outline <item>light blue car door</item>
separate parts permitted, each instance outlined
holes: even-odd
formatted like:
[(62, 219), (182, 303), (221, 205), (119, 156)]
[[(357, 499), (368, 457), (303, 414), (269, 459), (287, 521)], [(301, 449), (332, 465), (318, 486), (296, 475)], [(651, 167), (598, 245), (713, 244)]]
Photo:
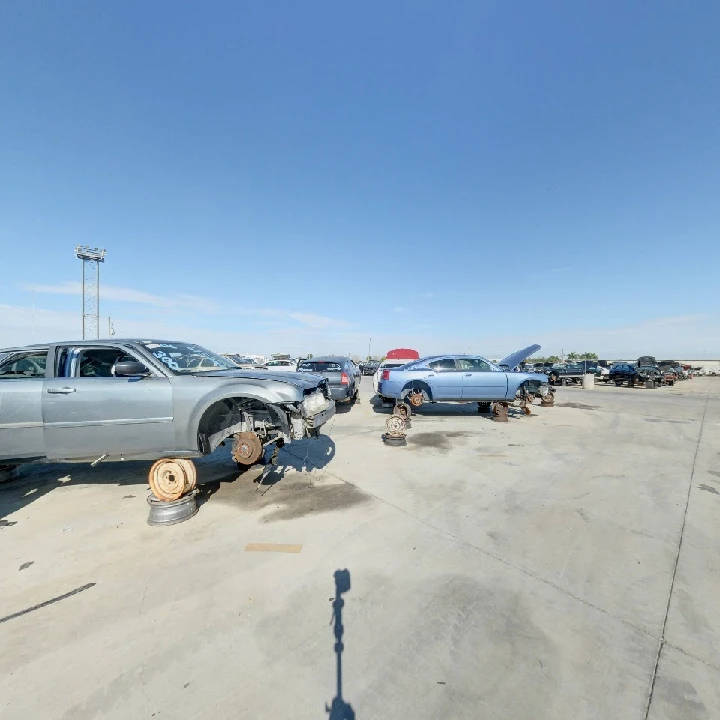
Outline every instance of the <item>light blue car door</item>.
[(482, 358), (477, 358), (457, 358), (456, 362), (463, 378), (462, 399), (474, 401), (495, 400), (505, 399), (508, 386), (507, 373), (493, 370), (492, 366)]
[(431, 361), (428, 365), (432, 372), (425, 375), (425, 379), (431, 389), (434, 401), (459, 400), (462, 396), (462, 373), (458, 370), (455, 359), (451, 358), (443, 358)]
[(153, 372), (151, 376), (139, 378), (113, 377), (112, 372), (113, 363), (123, 359), (144, 361), (122, 347), (102, 346), (58, 346), (58, 377), (45, 379), (42, 402), (43, 420), (43, 431), (46, 453), (50, 459), (97, 458), (104, 454), (114, 456), (161, 452), (174, 449), (172, 388), (169, 379)]

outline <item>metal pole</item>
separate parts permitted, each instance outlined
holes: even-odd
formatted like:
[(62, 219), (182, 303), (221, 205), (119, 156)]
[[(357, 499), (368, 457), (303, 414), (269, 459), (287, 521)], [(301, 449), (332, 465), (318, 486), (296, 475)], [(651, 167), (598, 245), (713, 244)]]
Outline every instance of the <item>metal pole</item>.
[(96, 334), (96, 339), (100, 339), (100, 324), (99, 320), (100, 314), (100, 307), (99, 309), (100, 301), (99, 287), (100, 283), (100, 263), (96, 262), (97, 267), (96, 280), (96, 305), (95, 310), (96, 316), (95, 320)]
[(85, 262), (83, 259), (82, 264), (82, 336), (83, 340), (86, 339), (86, 326), (85, 303)]
[(371, 343), (372, 339), (370, 336), (369, 340), (368, 351), (368, 360), (370, 359), (371, 355)]

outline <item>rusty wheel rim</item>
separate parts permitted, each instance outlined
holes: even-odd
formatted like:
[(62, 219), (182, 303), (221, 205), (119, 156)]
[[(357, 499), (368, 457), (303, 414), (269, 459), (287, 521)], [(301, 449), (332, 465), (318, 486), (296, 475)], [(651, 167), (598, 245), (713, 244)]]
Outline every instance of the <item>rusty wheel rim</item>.
[(179, 458), (174, 461), (178, 463), (185, 469), (186, 477), (186, 492), (189, 492), (195, 488), (197, 484), (197, 477), (196, 466), (192, 460), (184, 458)]
[(263, 451), (263, 446), (258, 436), (252, 432), (243, 432), (235, 435), (233, 443), (232, 452), (233, 459), (237, 464), (247, 465), (251, 465), (257, 462), (261, 456)]
[(149, 472), (148, 481), (153, 494), (159, 499), (165, 501), (173, 501), (179, 499), (186, 490), (187, 486), (188, 478), (184, 462), (173, 459), (165, 459), (157, 460), (151, 468)]
[(404, 419), (408, 419), (410, 415), (410, 406), (405, 403), (400, 403), (393, 408), (393, 416), (398, 416)]
[(391, 415), (386, 422), (386, 426), (387, 434), (394, 437), (398, 437), (404, 435), (406, 427), (405, 419), (397, 415)]

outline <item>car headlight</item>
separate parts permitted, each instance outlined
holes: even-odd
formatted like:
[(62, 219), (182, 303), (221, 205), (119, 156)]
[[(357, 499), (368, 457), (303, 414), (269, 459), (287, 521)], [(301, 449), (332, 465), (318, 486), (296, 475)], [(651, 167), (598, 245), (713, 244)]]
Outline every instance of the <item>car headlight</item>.
[(303, 402), (306, 415), (313, 415), (320, 411), (326, 404), (325, 398), (321, 390), (317, 390), (306, 397)]

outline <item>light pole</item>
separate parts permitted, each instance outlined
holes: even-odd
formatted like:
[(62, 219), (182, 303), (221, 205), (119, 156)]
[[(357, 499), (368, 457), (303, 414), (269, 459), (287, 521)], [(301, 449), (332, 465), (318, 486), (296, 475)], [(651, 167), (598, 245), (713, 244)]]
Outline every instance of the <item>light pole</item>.
[(99, 315), (99, 263), (104, 262), (106, 249), (93, 248), (77, 245), (75, 249), (76, 257), (83, 261), (82, 278), (82, 321), (83, 339), (98, 339), (100, 330)]

